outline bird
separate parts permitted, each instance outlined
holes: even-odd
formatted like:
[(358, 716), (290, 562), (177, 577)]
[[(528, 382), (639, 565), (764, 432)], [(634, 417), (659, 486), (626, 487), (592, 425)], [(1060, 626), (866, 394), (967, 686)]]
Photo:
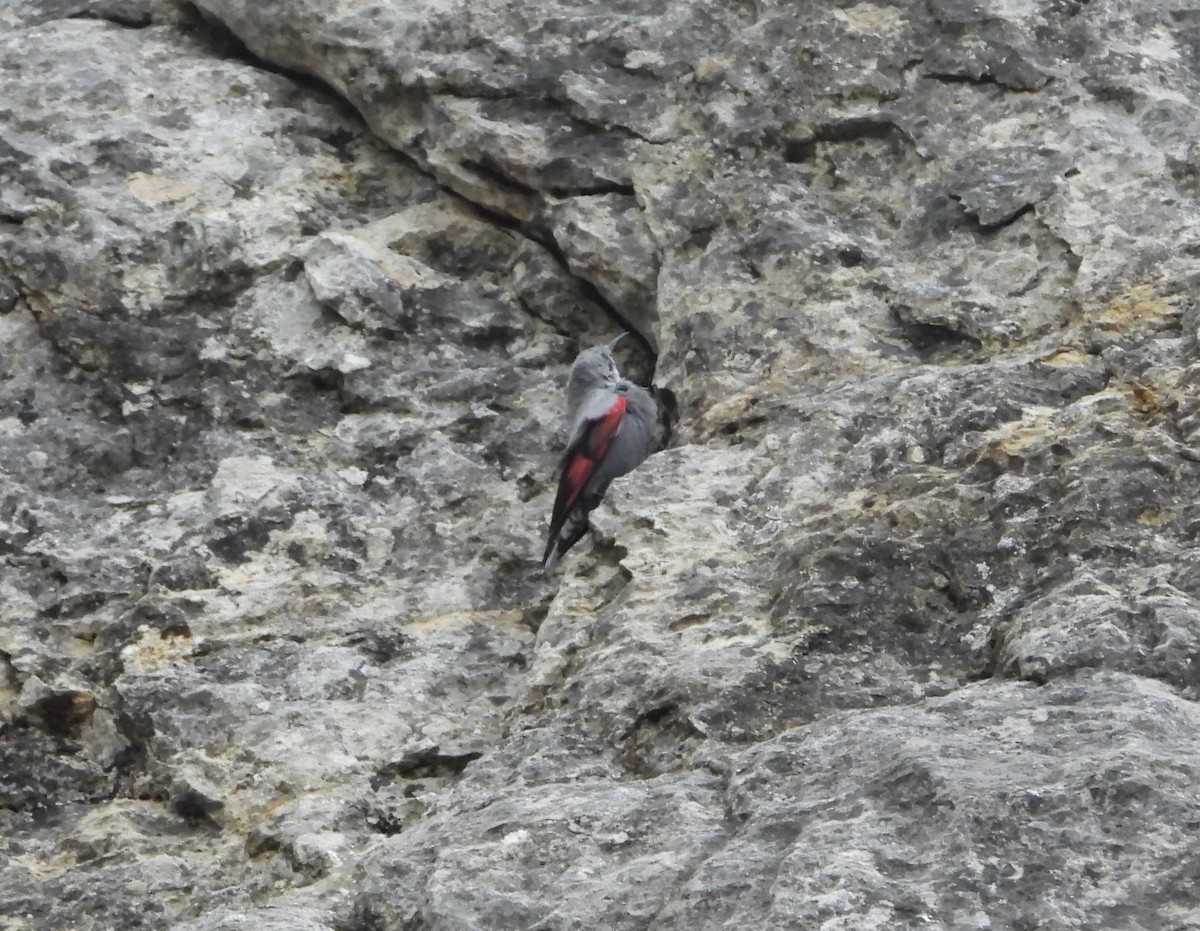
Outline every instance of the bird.
[(588, 530), (588, 515), (599, 505), (610, 483), (640, 465), (651, 453), (657, 419), (657, 404), (649, 391), (621, 377), (611, 353), (627, 334), (623, 333), (610, 342), (583, 350), (572, 364), (567, 386), (569, 440), (560, 464), (558, 485), (543, 562), (543, 573), (548, 576), (553, 573), (560, 559)]

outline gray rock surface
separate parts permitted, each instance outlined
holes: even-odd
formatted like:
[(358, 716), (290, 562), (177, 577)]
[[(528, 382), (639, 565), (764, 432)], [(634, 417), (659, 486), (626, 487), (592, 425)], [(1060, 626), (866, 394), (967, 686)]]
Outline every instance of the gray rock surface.
[[(0, 0), (0, 616), (0, 926), (28, 931), (297, 929), (1200, 928), (1200, 629), (1198, 333), (1200, 18), (1182, 2), (842, 4), (379, 4), (356, 0)], [(620, 364), (659, 390), (667, 447), (617, 484), (552, 582), (537, 572), (561, 432), (561, 382), (576, 351), (631, 327)]]

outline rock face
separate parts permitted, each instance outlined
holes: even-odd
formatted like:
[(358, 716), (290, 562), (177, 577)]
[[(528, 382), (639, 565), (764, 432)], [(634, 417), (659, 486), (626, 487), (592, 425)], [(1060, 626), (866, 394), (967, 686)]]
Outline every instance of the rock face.
[[(0, 685), (0, 925), (17, 929), (383, 929), (1200, 928), (1200, 514), (1197, 510), (1200, 235), (1200, 18), (1182, 2), (866, 3), (377, 3), (361, 0), (12, 0), (0, 3)], [(621, 368), (655, 384), (670, 430), (665, 449), (620, 481), (552, 582), (538, 572), (562, 425), (561, 383), (575, 353), (629, 327)]]

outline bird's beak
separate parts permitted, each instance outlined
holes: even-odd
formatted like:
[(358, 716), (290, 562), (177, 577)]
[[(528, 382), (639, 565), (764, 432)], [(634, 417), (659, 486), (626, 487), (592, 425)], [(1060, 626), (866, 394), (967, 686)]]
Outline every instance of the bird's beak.
[(628, 332), (623, 332), (607, 344), (606, 343), (607, 348), (610, 353), (615, 349), (618, 343), (628, 335)]

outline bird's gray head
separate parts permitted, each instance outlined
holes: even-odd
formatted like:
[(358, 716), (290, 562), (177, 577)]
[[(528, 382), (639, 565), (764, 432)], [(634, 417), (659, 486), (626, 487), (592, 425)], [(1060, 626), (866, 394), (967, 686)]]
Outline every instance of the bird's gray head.
[(615, 386), (620, 377), (612, 353), (617, 344), (626, 334), (622, 334), (609, 343), (584, 350), (576, 359), (571, 368), (568, 385), (568, 394), (580, 394), (598, 388), (611, 388)]

